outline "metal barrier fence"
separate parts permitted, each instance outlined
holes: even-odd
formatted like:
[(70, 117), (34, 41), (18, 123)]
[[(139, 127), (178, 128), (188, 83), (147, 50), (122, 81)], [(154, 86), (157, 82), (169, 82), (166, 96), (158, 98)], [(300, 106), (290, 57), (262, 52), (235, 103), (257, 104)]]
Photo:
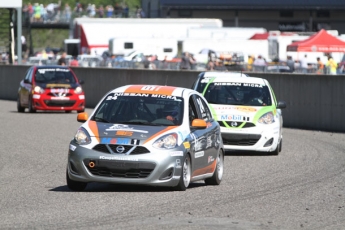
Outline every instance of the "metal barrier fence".
[[(130, 69), (140, 69), (173, 70), (180, 70), (180, 62), (161, 61), (157, 60), (153, 61), (143, 61), (139, 62), (122, 60), (103, 60), (91, 59), (93, 60), (80, 62), (79, 65), (81, 67), (102, 67), (107, 68)], [(219, 68), (215, 67), (214, 71), (222, 71), (226, 70), (231, 71), (243, 71), (259, 73), (284, 73), (307, 74), (331, 74), (330, 69), (326, 67), (320, 71), (316, 66), (311, 66), (307, 69), (304, 69), (298, 66), (295, 67), (294, 71), (291, 71), (289, 67), (285, 65), (277, 64), (272, 64), (264, 66), (258, 66), (245, 64), (229, 65), (222, 66)], [(48, 60), (48, 62), (37, 60), (34, 62), (25, 64), (30, 65), (48, 65), (57, 64), (57, 60)], [(204, 71), (208, 70), (207, 65), (203, 63), (198, 63), (193, 65), (192, 65), (190, 70)], [(337, 74), (345, 74), (345, 69), (341, 65), (337, 70)]]

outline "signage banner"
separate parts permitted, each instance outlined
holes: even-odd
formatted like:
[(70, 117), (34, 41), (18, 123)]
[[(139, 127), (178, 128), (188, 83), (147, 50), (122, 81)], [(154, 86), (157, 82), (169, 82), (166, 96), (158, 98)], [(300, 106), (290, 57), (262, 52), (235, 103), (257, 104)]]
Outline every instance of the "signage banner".
[(0, 8), (22, 8), (22, 0), (0, 0)]

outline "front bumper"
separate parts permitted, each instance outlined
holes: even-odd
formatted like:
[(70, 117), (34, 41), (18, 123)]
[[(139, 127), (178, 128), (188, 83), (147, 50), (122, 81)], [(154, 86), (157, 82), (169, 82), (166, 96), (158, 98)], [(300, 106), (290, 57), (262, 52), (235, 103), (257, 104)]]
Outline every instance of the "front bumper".
[[(74, 141), (71, 141), (68, 157), (67, 171), (70, 179), (72, 180), (84, 182), (99, 182), (125, 184), (135, 184), (172, 187), (178, 185), (182, 171), (181, 162), (183, 162), (184, 151), (180, 156), (170, 155), (169, 151), (163, 151), (157, 150), (154, 152), (136, 155), (118, 154), (109, 154), (103, 153), (77, 145)], [(174, 149), (174, 152), (183, 150), (178, 150)]]
[(233, 129), (229, 128), (221, 127), (221, 131), (224, 147), (227, 150), (235, 150), (254, 151), (271, 152), (276, 149), (279, 142), (280, 136), (279, 127), (273, 123), (272, 125), (268, 125), (257, 127), (241, 129)]
[(84, 94), (75, 95), (77, 94), (75, 94), (68, 97), (53, 97), (44, 95), (34, 94), (32, 98), (32, 104), (34, 109), (37, 110), (43, 110), (62, 111), (60, 110), (68, 111), (77, 110), (75, 111), (80, 111), (85, 109), (85, 98)]

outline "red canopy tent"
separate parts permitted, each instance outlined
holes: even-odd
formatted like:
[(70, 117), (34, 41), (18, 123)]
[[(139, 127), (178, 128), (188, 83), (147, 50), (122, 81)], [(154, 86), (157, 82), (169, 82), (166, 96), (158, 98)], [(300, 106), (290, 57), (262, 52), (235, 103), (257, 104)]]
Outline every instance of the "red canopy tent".
[(287, 51), (300, 52), (345, 52), (345, 42), (330, 34), (325, 30), (323, 29), (317, 33), (309, 37), (308, 39), (300, 41), (295, 42), (287, 46)]

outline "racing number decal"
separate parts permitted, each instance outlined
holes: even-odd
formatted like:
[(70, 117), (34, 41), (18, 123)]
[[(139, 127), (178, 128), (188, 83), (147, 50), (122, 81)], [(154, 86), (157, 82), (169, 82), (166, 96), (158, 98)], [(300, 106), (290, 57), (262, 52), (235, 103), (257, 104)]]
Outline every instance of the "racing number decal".
[(156, 87), (154, 86), (147, 85), (147, 86), (142, 87), (141, 90), (146, 91), (154, 91)]
[(111, 96), (111, 95), (107, 97), (106, 100), (116, 100), (117, 98), (117, 96)]
[(139, 145), (140, 141), (137, 139), (132, 139), (131, 142), (132, 145)]

